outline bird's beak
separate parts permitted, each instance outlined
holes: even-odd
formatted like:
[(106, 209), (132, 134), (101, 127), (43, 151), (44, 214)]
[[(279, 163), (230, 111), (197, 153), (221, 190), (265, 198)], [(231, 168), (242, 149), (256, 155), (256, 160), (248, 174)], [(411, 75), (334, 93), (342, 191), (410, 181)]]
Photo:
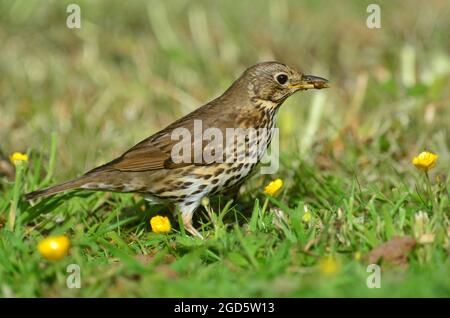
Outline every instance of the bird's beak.
[(306, 90), (304, 89), (318, 89), (327, 88), (329, 87), (328, 82), (330, 82), (326, 79), (319, 77), (311, 75), (303, 75), (299, 83), (293, 84), (289, 86), (290, 88)]

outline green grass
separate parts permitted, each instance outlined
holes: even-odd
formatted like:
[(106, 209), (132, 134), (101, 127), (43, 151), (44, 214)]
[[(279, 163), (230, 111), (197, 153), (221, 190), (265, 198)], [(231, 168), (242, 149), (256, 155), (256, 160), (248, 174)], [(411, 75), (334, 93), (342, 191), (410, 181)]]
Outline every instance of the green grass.
[[(20, 151), (30, 154), (30, 161), (16, 170), (14, 177), (0, 175), (0, 295), (33, 297), (96, 296), (196, 297), (293, 296), (305, 297), (450, 296), (450, 131), (450, 61), (448, 39), (450, 5), (445, 1), (405, 3), (380, 1), (382, 12), (382, 30), (370, 30), (365, 27), (367, 1), (342, 3), (289, 1), (233, 2), (228, 1), (106, 2), (79, 1), (82, 12), (82, 29), (73, 31), (65, 27), (65, 2), (7, 1), (0, 4), (0, 39), (4, 48), (0, 53), (0, 155)], [(222, 92), (238, 74), (249, 65), (268, 59), (280, 60), (331, 80), (332, 87), (325, 91), (297, 93), (282, 106), (279, 116), (281, 158), (279, 173), (269, 176), (255, 175), (243, 188), (237, 203), (220, 196), (211, 200), (212, 217), (203, 209), (198, 212), (196, 224), (207, 239), (202, 240), (181, 234), (176, 217), (170, 216), (174, 229), (168, 236), (151, 233), (148, 219), (155, 214), (168, 214), (167, 207), (151, 205), (137, 195), (73, 192), (29, 203), (23, 200), (22, 193), (76, 176), (113, 158), (140, 140)], [(408, 268), (383, 268), (380, 290), (366, 287), (366, 262), (355, 260), (355, 253), (364, 254), (396, 235), (421, 236), (415, 217), (420, 210), (428, 215), (424, 232), (435, 234), (433, 243), (419, 245), (408, 255)], [(45, 261), (37, 252), (36, 243), (51, 234), (66, 234), (71, 241), (70, 255), (58, 262)], [(427, 191), (424, 175), (411, 164), (411, 158), (426, 149), (440, 155), (436, 167), (430, 171), (432, 194)], [(66, 288), (66, 266), (77, 263), (81, 269), (81, 289)], [(261, 189), (277, 176), (286, 182), (278, 197), (267, 199)], [(333, 275), (325, 275), (319, 263), (327, 257), (335, 258), (339, 268)], [(313, 216), (311, 223), (302, 222), (305, 204)]]

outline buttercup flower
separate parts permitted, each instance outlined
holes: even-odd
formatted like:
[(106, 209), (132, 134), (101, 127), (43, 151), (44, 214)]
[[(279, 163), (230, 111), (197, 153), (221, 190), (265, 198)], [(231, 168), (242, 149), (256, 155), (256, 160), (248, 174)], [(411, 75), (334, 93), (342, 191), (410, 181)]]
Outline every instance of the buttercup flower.
[(166, 234), (170, 232), (171, 228), (171, 224), (168, 218), (164, 216), (158, 216), (160, 215), (156, 216), (155, 216), (150, 219), (150, 224), (153, 232), (159, 234)]
[(412, 162), (416, 168), (423, 170), (426, 172), (430, 169), (433, 168), (438, 158), (438, 155), (434, 154), (433, 153), (424, 151), (417, 156), (413, 158)]
[(307, 206), (308, 205), (304, 205), (304, 213), (302, 217), (302, 221), (306, 223), (309, 223), (311, 221), (312, 217), (312, 215)]
[(208, 197), (207, 197), (203, 197), (201, 201), (202, 206), (206, 208), (208, 205), (209, 207), (210, 201)]
[(306, 211), (303, 215), (302, 220), (303, 222), (308, 223), (310, 222), (312, 218), (312, 214), (308, 211)]
[(269, 195), (272, 196), (276, 195), (282, 187), (283, 185), (283, 181), (279, 178), (271, 182), (264, 188), (264, 192)]
[(46, 238), (39, 242), (37, 247), (39, 252), (42, 256), (48, 260), (55, 261), (59, 260), (66, 256), (70, 245), (69, 239), (66, 236), (63, 235), (59, 236), (51, 236)]
[(353, 258), (357, 261), (360, 261), (361, 259), (361, 254), (358, 250), (357, 252), (355, 252), (353, 256), (355, 257)]
[(330, 256), (329, 256), (320, 260), (319, 264), (319, 268), (322, 273), (326, 275), (332, 275), (336, 273), (339, 270), (340, 266), (339, 262), (334, 258)]
[(28, 161), (28, 156), (29, 155), (18, 152), (14, 152), (10, 157), (10, 161), (16, 166), (19, 161)]

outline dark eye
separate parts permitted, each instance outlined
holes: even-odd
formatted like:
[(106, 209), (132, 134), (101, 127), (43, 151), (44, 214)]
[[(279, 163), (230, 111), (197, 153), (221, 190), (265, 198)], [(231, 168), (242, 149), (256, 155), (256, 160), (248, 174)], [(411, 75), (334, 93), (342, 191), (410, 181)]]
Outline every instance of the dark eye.
[(280, 74), (276, 76), (276, 80), (279, 84), (283, 85), (287, 82), (288, 78), (289, 77), (285, 74)]

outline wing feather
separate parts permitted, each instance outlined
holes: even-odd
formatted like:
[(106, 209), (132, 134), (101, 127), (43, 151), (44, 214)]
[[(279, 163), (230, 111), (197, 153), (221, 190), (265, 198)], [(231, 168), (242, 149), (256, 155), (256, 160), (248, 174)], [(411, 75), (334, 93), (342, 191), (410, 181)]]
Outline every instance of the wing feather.
[[(170, 125), (161, 131), (140, 142), (116, 159), (108, 163), (90, 171), (88, 173), (106, 170), (116, 170), (128, 172), (134, 172), (155, 170), (162, 169), (174, 169), (185, 166), (192, 165), (207, 165), (212, 163), (204, 162), (202, 158), (195, 158), (202, 154), (205, 148), (209, 143), (209, 141), (202, 141), (202, 149), (201, 153), (194, 151), (193, 141), (197, 136), (192, 136), (191, 140), (182, 140), (188, 144), (182, 146), (191, 147), (191, 158), (186, 162), (173, 162), (171, 155), (174, 145), (181, 142), (179, 139), (172, 140), (172, 132), (178, 128), (183, 128), (187, 129), (192, 133), (194, 130), (194, 120), (202, 120), (203, 130), (210, 127), (219, 128), (225, 137), (225, 129), (235, 127), (234, 116), (217, 116), (218, 105), (215, 100), (210, 103), (201, 107)], [(222, 151), (220, 146), (218, 151)]]

